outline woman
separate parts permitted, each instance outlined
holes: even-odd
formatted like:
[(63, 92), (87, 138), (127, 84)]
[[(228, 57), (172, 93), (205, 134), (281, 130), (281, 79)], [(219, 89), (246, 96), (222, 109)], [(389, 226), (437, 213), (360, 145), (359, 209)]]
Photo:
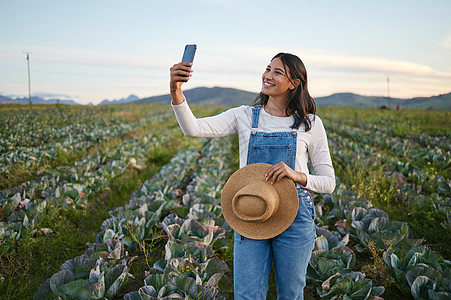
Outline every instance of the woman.
[[(185, 100), (181, 87), (183, 83), (188, 81), (192, 75), (191, 63), (180, 63), (173, 66), (170, 71), (170, 88), (174, 112), (182, 130), (186, 136), (207, 137), (217, 137), (238, 134), (239, 138), (240, 168), (253, 163), (268, 163), (273, 165), (266, 174), (266, 179), (272, 183), (279, 182), (284, 176), (292, 179), (296, 185), (299, 197), (299, 209), (295, 220), (288, 229), (276, 237), (265, 240), (256, 240), (245, 238), (235, 232), (234, 253), (234, 299), (266, 299), (269, 278), (272, 262), (274, 262), (278, 299), (303, 299), (303, 291), (305, 284), (305, 274), (314, 244), (315, 235), (313, 200), (309, 192), (324, 193), (332, 193), (335, 187), (335, 178), (324, 127), (320, 118), (316, 115), (316, 105), (307, 88), (307, 74), (304, 64), (297, 56), (286, 53), (279, 53), (271, 61), (262, 76), (262, 87), (253, 107), (245, 106), (230, 109), (216, 116), (198, 119), (194, 116)], [(310, 174), (307, 165), (309, 155), (315, 174)]]

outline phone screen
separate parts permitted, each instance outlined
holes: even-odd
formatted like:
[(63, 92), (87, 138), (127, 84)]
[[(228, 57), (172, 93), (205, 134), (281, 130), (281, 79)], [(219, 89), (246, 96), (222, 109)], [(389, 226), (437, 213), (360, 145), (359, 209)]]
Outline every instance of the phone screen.
[(195, 44), (188, 44), (190, 45), (186, 45), (185, 48), (184, 53), (182, 58), (182, 62), (188, 62), (192, 63), (194, 58), (194, 57), (197, 47)]

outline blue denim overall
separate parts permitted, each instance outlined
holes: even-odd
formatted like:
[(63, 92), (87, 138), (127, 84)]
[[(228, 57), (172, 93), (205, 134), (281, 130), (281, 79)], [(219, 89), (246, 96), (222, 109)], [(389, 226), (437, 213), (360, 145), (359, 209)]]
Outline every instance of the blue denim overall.
[[(274, 261), (278, 300), (290, 300), (303, 299), (303, 290), (306, 282), (305, 278), (307, 267), (314, 244), (315, 234), (313, 201), (309, 192), (296, 183), (299, 199), (299, 208), (295, 220), (288, 229), (276, 237), (265, 240), (255, 240), (243, 237), (235, 232), (234, 251), (234, 299), (238, 300), (251, 299), (266, 299), (269, 279), (272, 263)], [(268, 163), (273, 165), (282, 161), (294, 170), (295, 166), (297, 135), (297, 130), (270, 133), (258, 131), (258, 124), (261, 106), (255, 106), (252, 112), (252, 132), (250, 137), (247, 164), (258, 163)]]

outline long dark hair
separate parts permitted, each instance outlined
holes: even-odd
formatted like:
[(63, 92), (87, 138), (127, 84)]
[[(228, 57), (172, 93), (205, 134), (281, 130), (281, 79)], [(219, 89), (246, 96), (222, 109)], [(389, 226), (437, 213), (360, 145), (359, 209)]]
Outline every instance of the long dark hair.
[[(285, 112), (287, 116), (294, 115), (294, 122), (291, 128), (298, 128), (301, 124), (305, 124), (305, 131), (309, 131), (311, 128), (311, 121), (308, 115), (312, 113), (315, 117), (316, 111), (316, 104), (314, 100), (309, 94), (307, 86), (307, 71), (301, 59), (295, 55), (287, 53), (280, 53), (273, 57), (271, 61), (276, 58), (280, 58), (283, 64), (286, 75), (288, 68), (291, 79), (289, 79), (292, 84), (296, 86), (292, 80), (300, 79), (300, 83), (296, 88), (290, 91), (285, 109)], [(270, 97), (260, 92), (257, 96), (254, 102), (254, 105), (266, 105)]]

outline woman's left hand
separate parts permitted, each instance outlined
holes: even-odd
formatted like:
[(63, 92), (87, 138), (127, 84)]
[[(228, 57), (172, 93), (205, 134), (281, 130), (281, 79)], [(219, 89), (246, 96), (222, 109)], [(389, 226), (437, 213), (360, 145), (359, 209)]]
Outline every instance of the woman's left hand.
[(286, 164), (284, 162), (280, 162), (270, 167), (266, 174), (266, 179), (267, 181), (271, 181), (271, 184), (278, 183), (283, 177), (287, 177), (291, 179), (295, 182), (297, 182), (304, 186), (307, 184), (307, 179), (306, 175), (302, 172), (295, 171)]

